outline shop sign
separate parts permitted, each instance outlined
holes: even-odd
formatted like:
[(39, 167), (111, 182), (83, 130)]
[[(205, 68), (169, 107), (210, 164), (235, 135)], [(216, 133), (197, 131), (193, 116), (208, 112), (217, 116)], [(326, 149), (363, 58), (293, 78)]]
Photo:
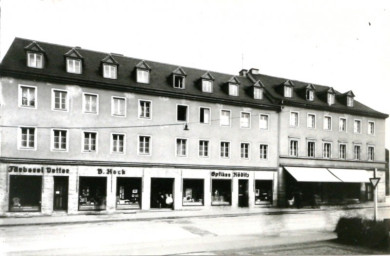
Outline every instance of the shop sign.
[(125, 175), (126, 173), (126, 171), (122, 169), (123, 170), (119, 170), (109, 169), (104, 170), (100, 168), (96, 170), (99, 175), (112, 175), (110, 174), (117, 175)]
[(249, 178), (249, 173), (245, 172), (229, 172), (217, 171), (219, 172), (212, 171), (211, 173), (211, 177), (229, 178)]
[(233, 172), (233, 177), (242, 178), (249, 178), (249, 173), (245, 172)]
[(11, 173), (40, 173), (45, 174), (43, 173), (62, 174), (69, 174), (69, 169), (67, 169), (60, 167), (54, 167), (56, 168), (48, 167), (28, 167), (22, 166), (24, 167), (16, 166), (9, 166), (8, 168), (8, 172)]

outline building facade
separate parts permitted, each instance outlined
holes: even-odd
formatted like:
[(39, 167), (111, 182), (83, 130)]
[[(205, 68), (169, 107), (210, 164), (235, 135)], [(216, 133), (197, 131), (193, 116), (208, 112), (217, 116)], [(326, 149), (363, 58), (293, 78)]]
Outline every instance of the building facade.
[(384, 121), (387, 115), (373, 110), (354, 100), (352, 92), (341, 94), (328, 87), (260, 75), (256, 69), (243, 70), (236, 76), (130, 58), (115, 54), (109, 54), (16, 38), (1, 63), (0, 176), (0, 214), (5, 216), (52, 214), (59, 212), (74, 214), (92, 211), (117, 212), (158, 208), (243, 207), (285, 206), (290, 201), (303, 195), (302, 201), (308, 204), (314, 197), (321, 204), (371, 200), (372, 193), (368, 178), (373, 176), (374, 168), (379, 177), (383, 177), (379, 186), (379, 199), (385, 200), (384, 172), (385, 168)]

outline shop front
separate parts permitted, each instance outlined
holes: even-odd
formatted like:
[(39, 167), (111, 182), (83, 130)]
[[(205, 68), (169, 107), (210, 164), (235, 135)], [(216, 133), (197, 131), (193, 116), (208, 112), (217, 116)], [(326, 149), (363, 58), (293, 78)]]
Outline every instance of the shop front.
[(102, 210), (106, 210), (106, 201), (107, 193), (106, 195), (107, 185), (107, 177), (96, 177), (81, 176), (79, 179), (79, 211)]
[(140, 209), (142, 200), (142, 178), (122, 177), (117, 177), (116, 194), (116, 209), (120, 210), (131, 209)]
[(151, 208), (174, 208), (174, 179), (172, 178), (151, 178), (151, 193), (150, 191), (151, 199)]
[(12, 212), (37, 212), (41, 211), (42, 185), (42, 176), (22, 175), (9, 175), (10, 180), (9, 209)]
[(204, 179), (183, 179), (183, 206), (203, 206), (204, 204)]

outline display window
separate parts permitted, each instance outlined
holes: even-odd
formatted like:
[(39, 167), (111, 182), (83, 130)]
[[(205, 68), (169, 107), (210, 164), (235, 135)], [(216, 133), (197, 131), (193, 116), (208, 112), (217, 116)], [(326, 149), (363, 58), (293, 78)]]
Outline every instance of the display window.
[(211, 204), (216, 206), (221, 205), (231, 205), (231, 203), (232, 181), (230, 180), (217, 179), (213, 179), (212, 182), (212, 200)]
[(255, 180), (255, 204), (258, 205), (263, 204), (272, 203), (272, 180)]
[(106, 210), (106, 199), (107, 177), (79, 177), (79, 210)]
[(151, 208), (169, 208), (173, 209), (174, 207), (174, 203), (175, 203), (173, 199), (174, 198), (173, 194), (174, 180), (173, 178), (151, 178)]
[(200, 206), (204, 205), (204, 180), (202, 179), (183, 179), (183, 206)]
[(9, 210), (12, 212), (33, 212), (40, 211), (41, 209), (42, 182), (42, 176), (28, 176), (10, 175), (10, 183), (9, 206)]
[(142, 179), (140, 178), (132, 178), (119, 177), (117, 178), (116, 199), (116, 203), (117, 209), (137, 209), (141, 208), (142, 183)]

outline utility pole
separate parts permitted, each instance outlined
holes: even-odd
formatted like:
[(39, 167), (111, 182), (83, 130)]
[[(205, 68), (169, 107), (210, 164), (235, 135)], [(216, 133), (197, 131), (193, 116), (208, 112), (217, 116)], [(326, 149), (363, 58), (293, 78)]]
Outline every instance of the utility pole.
[(374, 192), (374, 221), (376, 222), (378, 218), (378, 214), (377, 197), (377, 186), (379, 182), (380, 178), (377, 178), (377, 168), (375, 168), (374, 171), (374, 177), (369, 179), (374, 189), (373, 194)]

